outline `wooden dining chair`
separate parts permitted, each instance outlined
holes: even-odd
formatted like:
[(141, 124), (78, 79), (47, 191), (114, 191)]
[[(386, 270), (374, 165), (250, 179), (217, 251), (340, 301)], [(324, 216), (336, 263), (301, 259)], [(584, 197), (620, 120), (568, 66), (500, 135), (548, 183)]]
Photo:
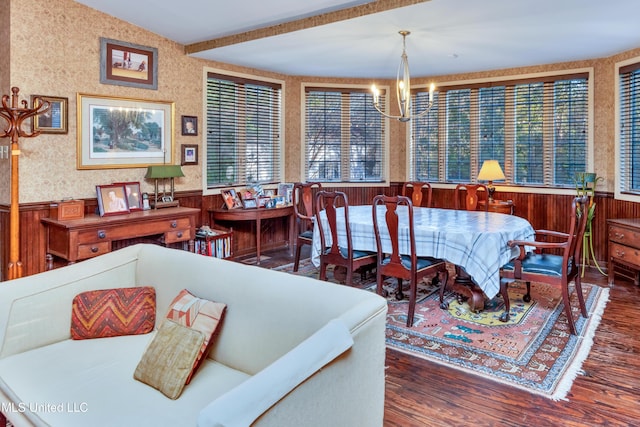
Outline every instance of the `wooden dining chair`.
[[(505, 311), (499, 319), (504, 322), (508, 321), (510, 306), (508, 294), (508, 284), (516, 280), (526, 282), (526, 293), (522, 299), (526, 302), (531, 301), (530, 286), (531, 282), (538, 282), (550, 284), (561, 288), (563, 305), (571, 334), (576, 335), (576, 330), (570, 303), (569, 283), (574, 282), (582, 317), (588, 317), (581, 286), (581, 278), (578, 267), (587, 220), (588, 197), (575, 197), (572, 202), (569, 229), (568, 233), (545, 230), (535, 230), (536, 241), (528, 241), (512, 240), (507, 243), (510, 247), (518, 246), (521, 254), (514, 260), (503, 266), (500, 271), (500, 291), (505, 303)], [(525, 253), (526, 247), (533, 247), (537, 250)], [(548, 250), (556, 250), (550, 254)]]
[[(397, 295), (399, 300), (403, 298), (402, 288), (404, 279), (409, 281), (409, 303), (407, 319), (407, 327), (413, 326), (415, 308), (417, 296), (417, 287), (419, 282), (429, 275), (436, 275), (432, 283), (440, 283), (439, 295), (441, 308), (448, 308), (444, 301), (444, 293), (448, 279), (448, 271), (444, 260), (427, 257), (417, 257), (413, 215), (413, 205), (410, 198), (403, 196), (391, 196), (379, 195), (374, 197), (372, 210), (374, 230), (377, 247), (377, 294), (384, 296), (383, 283), (384, 277), (397, 277)], [(400, 234), (398, 211), (399, 206), (406, 206), (408, 213), (409, 239), (410, 246), (408, 254), (400, 254)], [(380, 231), (382, 223), (386, 224), (391, 244), (391, 252), (384, 252)], [(381, 212), (378, 211), (378, 206), (385, 206), (383, 222)], [(441, 273), (444, 278), (439, 278)]]
[[(432, 203), (432, 188), (430, 184), (426, 182), (413, 181), (409, 181), (404, 183), (402, 189), (402, 196), (408, 197), (411, 199), (413, 206), (420, 207), (431, 207)], [(423, 199), (425, 199), (424, 205), (423, 203)]]
[[(455, 187), (454, 196), (454, 205), (455, 209), (460, 209), (474, 211), (483, 205), (483, 210), (488, 211), (488, 189), (486, 185), (482, 184), (459, 184)], [(485, 203), (480, 203), (482, 201)]]
[[(321, 190), (316, 193), (316, 220), (322, 226), (320, 212), (325, 211), (326, 219), (331, 240), (330, 244), (324, 227), (319, 225), (321, 247), (320, 256), (320, 265), (319, 280), (327, 281), (326, 269), (328, 265), (334, 265), (334, 278), (337, 267), (346, 267), (346, 284), (352, 285), (352, 278), (354, 270), (369, 266), (376, 266), (376, 252), (354, 250), (351, 231), (349, 223), (348, 198), (344, 192), (331, 192)], [(346, 235), (346, 247), (338, 244), (338, 228), (344, 227)], [(339, 213), (337, 208), (343, 208)]]
[(315, 203), (314, 192), (322, 188), (321, 182), (296, 182), (293, 188), (293, 206), (296, 217), (296, 242), (295, 257), (293, 271), (297, 272), (299, 268), (301, 249), (303, 245), (312, 245), (313, 235), (313, 222), (315, 219)]

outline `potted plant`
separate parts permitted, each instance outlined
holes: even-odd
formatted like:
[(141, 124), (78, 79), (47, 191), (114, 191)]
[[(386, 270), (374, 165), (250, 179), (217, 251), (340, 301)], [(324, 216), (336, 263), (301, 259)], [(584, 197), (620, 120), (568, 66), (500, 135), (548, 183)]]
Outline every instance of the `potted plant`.
[(582, 264), (582, 276), (584, 276), (584, 270), (588, 260), (588, 256), (590, 255), (597, 269), (604, 275), (604, 273), (597, 262), (594, 254), (592, 238), (592, 221), (595, 215), (596, 204), (594, 200), (596, 186), (599, 181), (603, 181), (604, 177), (598, 177), (596, 173), (584, 172), (576, 173), (575, 181), (576, 185), (576, 192), (578, 196), (587, 196), (589, 200), (587, 214), (587, 222), (583, 239)]

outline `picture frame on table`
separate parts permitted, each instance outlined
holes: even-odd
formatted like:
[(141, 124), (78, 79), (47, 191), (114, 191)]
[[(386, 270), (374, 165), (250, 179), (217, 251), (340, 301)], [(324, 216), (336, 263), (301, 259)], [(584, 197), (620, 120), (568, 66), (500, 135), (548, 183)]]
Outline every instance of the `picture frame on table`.
[(121, 184), (110, 184), (108, 185), (97, 185), (96, 188), (99, 212), (100, 216), (105, 216), (125, 214), (131, 213), (127, 203), (125, 186)]
[(79, 127), (77, 133), (77, 169), (107, 169), (143, 167), (173, 163), (173, 125), (175, 102), (161, 101), (97, 95), (77, 93), (77, 115)]
[(157, 90), (158, 84), (158, 52), (157, 48), (139, 45), (122, 41), (105, 38), (100, 38), (100, 83)]
[(181, 165), (198, 165), (198, 144), (183, 144), (181, 147), (182, 156), (181, 159)]
[(64, 97), (59, 97), (39, 95), (31, 95), (31, 104), (36, 108), (40, 106), (39, 100), (47, 101), (50, 105), (49, 109), (45, 112), (34, 116), (31, 121), (32, 132), (38, 131), (43, 134), (68, 134), (68, 98)]
[(188, 136), (198, 136), (198, 120), (197, 116), (186, 116), (184, 114), (181, 118), (181, 134)]
[(278, 186), (278, 193), (277, 191), (278, 196), (283, 196), (284, 198), (284, 204), (291, 204), (292, 202), (292, 196), (294, 184), (292, 183), (280, 183)]
[(256, 208), (258, 207), (257, 200), (258, 199), (253, 198), (250, 198), (246, 199), (242, 199), (243, 206), (245, 209), (249, 209)]
[(235, 189), (231, 188), (232, 189), (224, 189), (220, 191), (222, 198), (227, 209), (233, 209), (242, 208), (243, 205)]
[(125, 188), (125, 193), (128, 207), (131, 212), (136, 211), (143, 210), (143, 196), (140, 189), (140, 182), (118, 182), (113, 185), (123, 185)]

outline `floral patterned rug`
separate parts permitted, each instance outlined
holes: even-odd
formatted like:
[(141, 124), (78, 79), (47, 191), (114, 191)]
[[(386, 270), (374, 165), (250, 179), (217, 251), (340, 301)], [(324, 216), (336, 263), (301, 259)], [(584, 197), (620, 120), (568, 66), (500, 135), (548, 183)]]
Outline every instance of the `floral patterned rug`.
[[(516, 282), (509, 287), (511, 310), (509, 323), (499, 322), (504, 306), (500, 295), (485, 303), (485, 310), (479, 313), (472, 313), (465, 302), (459, 303), (451, 293), (446, 296), (449, 306), (448, 310), (440, 309), (437, 288), (427, 283), (420, 283), (413, 328), (405, 327), (408, 304), (408, 291), (404, 291), (404, 299), (397, 300), (395, 279), (385, 281), (385, 288), (389, 291), (386, 339), (387, 346), (396, 350), (510, 385), (556, 400), (564, 399), (590, 350), (595, 333), (608, 299), (609, 289), (586, 283), (582, 284), (589, 317), (580, 317), (575, 292), (572, 292), (572, 305), (578, 336), (569, 333), (559, 288), (533, 282), (531, 292), (532, 302), (526, 303), (522, 300), (525, 290), (524, 284)], [(358, 274), (354, 274), (354, 286), (375, 292), (375, 274), (363, 278)], [(306, 260), (296, 274), (317, 277), (317, 269)], [(292, 272), (292, 265), (278, 267), (278, 270)], [(334, 281), (333, 275), (328, 273), (329, 280)]]

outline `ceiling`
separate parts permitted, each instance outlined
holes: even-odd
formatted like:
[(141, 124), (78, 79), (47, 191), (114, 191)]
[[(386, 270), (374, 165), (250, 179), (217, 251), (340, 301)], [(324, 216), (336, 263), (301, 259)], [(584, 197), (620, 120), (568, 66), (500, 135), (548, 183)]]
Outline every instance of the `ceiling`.
[[(292, 75), (370, 78), (395, 78), (402, 49), (402, 40), (398, 30), (412, 31), (405, 43), (413, 76), (435, 76), (605, 57), (640, 46), (640, 0), (620, 0), (606, 2), (601, 0), (433, 0), (366, 15), (362, 11), (374, 4), (407, 4), (419, 1), (383, 0), (372, 2), (365, 0), (235, 0), (226, 2), (206, 0), (75, 0), (78, 2), (153, 32), (195, 50), (207, 41), (228, 43), (229, 37), (240, 42), (189, 54), (197, 57)], [(314, 21), (312, 17), (323, 14), (329, 17), (323, 25), (287, 32), (297, 27), (294, 23)], [(333, 19), (353, 7), (355, 18), (343, 20)], [(241, 34), (269, 26), (253, 40)]]

